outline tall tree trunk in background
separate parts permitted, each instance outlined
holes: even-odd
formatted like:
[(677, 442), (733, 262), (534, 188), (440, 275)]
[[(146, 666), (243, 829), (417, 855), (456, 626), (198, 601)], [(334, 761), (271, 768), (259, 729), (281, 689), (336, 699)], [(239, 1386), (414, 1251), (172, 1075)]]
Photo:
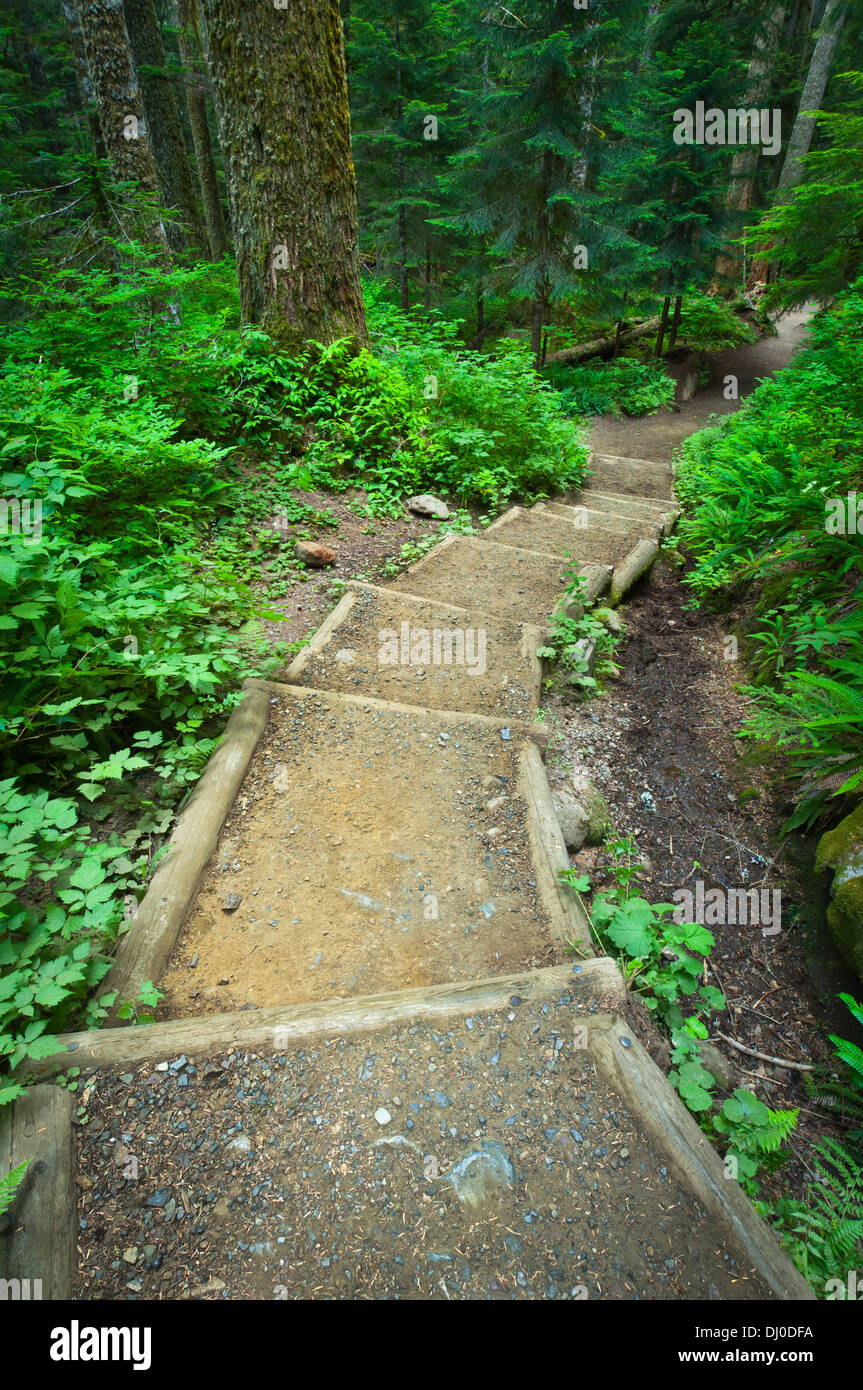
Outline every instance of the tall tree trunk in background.
[(659, 359), (662, 355), (663, 347), (663, 343), (668, 322), (670, 303), (670, 297), (666, 296), (663, 302), (662, 310), (654, 352), (654, 357)]
[(791, 136), (786, 151), (777, 191), (780, 200), (799, 184), (804, 174), (803, 159), (809, 151), (816, 121), (804, 113), (820, 109), (824, 96), (835, 51), (846, 16), (846, 0), (828, 0), (817, 38)]
[(113, 173), (118, 181), (135, 181), (143, 192), (155, 195), (159, 189), (155, 163), (147, 136), (140, 91), (132, 62), (122, 0), (78, 0), (78, 16), (103, 147)]
[(485, 308), (483, 283), (480, 279), (476, 286), (476, 331), (472, 346), (476, 349), (482, 349), (485, 335)]
[(115, 229), (112, 225), (112, 215), (98, 164), (107, 158), (102, 136), (79, 16), (74, 0), (62, 0), (61, 7), (68, 26), (71, 50), (80, 107), (89, 133), (92, 156), (89, 173), (91, 192), (95, 208), (94, 219), (97, 235), (93, 241), (101, 240), (107, 247), (107, 256), (114, 272), (119, 271), (119, 258), (115, 247), (107, 240)]
[(666, 351), (670, 354), (673, 350), (676, 344), (679, 328), (682, 310), (682, 295), (676, 295), (674, 302), (674, 309), (668, 339)]
[(536, 247), (539, 269), (535, 279), (531, 323), (531, 346), (534, 357), (534, 366), (538, 370), (542, 363), (543, 353), (542, 332), (548, 314), (549, 300), (549, 286), (546, 266), (549, 249), (550, 221), (548, 202), (551, 193), (553, 169), (551, 151), (544, 150), (541, 157), (541, 171), (537, 201), (537, 230)]
[(206, 89), (203, 72), (203, 60), (195, 41), (194, 0), (178, 0), (178, 39), (179, 51), (185, 74), (187, 108), (194, 147), (208, 240), (213, 260), (221, 260), (229, 248), (230, 240), (220, 193), (207, 111)]
[(214, 97), (228, 181), (243, 318), (289, 346), (313, 338), (328, 344), (343, 336), (368, 341), (358, 273), (356, 185), (350, 145), (350, 126), (340, 18), (335, 0), (291, 0), (290, 9), (268, 4), (249, 6), (241, 0), (202, 0)]
[[(746, 109), (766, 107), (768, 101), (778, 48), (786, 13), (786, 4), (778, 4), (769, 11), (764, 27), (757, 35), (754, 54), (750, 62), (743, 104)], [(758, 146), (740, 146), (733, 157), (729, 187), (726, 196), (726, 208), (732, 212), (747, 212), (752, 204), (759, 153)], [(741, 262), (739, 252), (720, 253), (715, 264), (715, 275), (735, 280), (740, 276)]]
[[(410, 303), (407, 268), (407, 212), (403, 201), (405, 186), (404, 153), (400, 143), (396, 156), (396, 167), (398, 204), (397, 221), (400, 306), (403, 312), (409, 312)], [(396, 118), (398, 138), (401, 142), (401, 126), (404, 110), (402, 95), (402, 69), (400, 63), (396, 70)], [(400, 53), (400, 32), (398, 8), (396, 4), (394, 11), (394, 48)]]
[(68, 26), (72, 57), (81, 109), (87, 123), (94, 157), (99, 161), (107, 158), (95, 103), (95, 98), (86, 55), (86, 51), (77, 8), (72, 0), (63, 0), (61, 7)]
[(206, 243), (204, 228), (196, 198), (194, 179), (186, 148), (174, 84), (167, 68), (167, 59), (161, 32), (152, 0), (124, 0), (125, 16), (133, 56), (141, 86), (143, 105), (161, 187), (164, 204), (178, 214), (182, 227), (169, 227), (169, 237), (179, 249), (188, 243), (202, 251)]

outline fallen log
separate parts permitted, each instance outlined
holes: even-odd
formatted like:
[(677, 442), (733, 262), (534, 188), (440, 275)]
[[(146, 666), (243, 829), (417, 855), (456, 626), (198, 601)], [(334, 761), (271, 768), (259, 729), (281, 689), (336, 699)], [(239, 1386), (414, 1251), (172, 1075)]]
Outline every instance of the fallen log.
[(612, 352), (616, 346), (622, 346), (658, 330), (661, 322), (660, 316), (656, 316), (622, 332), (619, 337), (615, 333), (607, 337), (597, 338), (550, 355), (546, 358), (546, 365), (555, 362), (566, 364), (572, 364)]

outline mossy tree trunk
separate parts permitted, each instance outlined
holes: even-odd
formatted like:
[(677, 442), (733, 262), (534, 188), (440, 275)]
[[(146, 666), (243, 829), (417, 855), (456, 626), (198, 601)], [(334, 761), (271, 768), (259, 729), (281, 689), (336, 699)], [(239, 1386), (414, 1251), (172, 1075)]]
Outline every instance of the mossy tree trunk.
[(241, 0), (202, 0), (214, 99), (227, 177), (244, 322), (258, 324), (276, 339), (291, 346), (312, 337), (326, 344), (346, 335), (364, 343), (367, 337), (358, 273), (356, 188), (350, 143), (350, 125), (340, 17), (336, 0), (293, 0), (278, 9), (275, 4), (246, 6)]
[(206, 241), (203, 223), (196, 199), (195, 182), (185, 143), (173, 78), (169, 74), (163, 39), (152, 0), (124, 0), (126, 23), (141, 90), (144, 111), (165, 206), (177, 214), (180, 225), (169, 226), (169, 237), (178, 248), (188, 243), (202, 251)]
[(144, 193), (156, 194), (158, 190), (157, 172), (147, 133), (140, 92), (132, 61), (122, 0), (78, 0), (78, 18), (83, 39), (91, 88), (97, 111), (102, 144), (114, 176), (120, 181), (134, 181)]
[(803, 160), (809, 151), (816, 124), (815, 118), (805, 113), (821, 109), (834, 55), (847, 13), (846, 0), (828, 0), (817, 38), (791, 135), (787, 147), (778, 186), (779, 200), (789, 196), (791, 191), (801, 182), (805, 171)]
[[(767, 107), (787, 7), (784, 3), (772, 7), (766, 18), (764, 26), (756, 36), (755, 49), (749, 66), (746, 89), (742, 105), (744, 109)], [(726, 208), (731, 212), (748, 212), (752, 205), (759, 159), (759, 147), (742, 145), (737, 149), (732, 160), (730, 181), (726, 197)], [(716, 260), (715, 275), (736, 281), (741, 271), (741, 255), (735, 250), (722, 252)]]
[(206, 84), (195, 24), (194, 0), (179, 0), (178, 13), (178, 42), (181, 61), (184, 67), (187, 108), (195, 153), (205, 221), (211, 255), (214, 260), (220, 260), (229, 249), (230, 239), (219, 189), (213, 146), (208, 118)]

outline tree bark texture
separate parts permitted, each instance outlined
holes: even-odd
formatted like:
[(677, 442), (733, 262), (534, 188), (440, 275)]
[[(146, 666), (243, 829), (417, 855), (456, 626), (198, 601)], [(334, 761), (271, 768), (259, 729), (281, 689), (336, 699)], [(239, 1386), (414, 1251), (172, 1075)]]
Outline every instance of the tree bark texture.
[(804, 113), (820, 109), (824, 96), (835, 51), (847, 12), (845, 0), (829, 0), (820, 26), (791, 136), (787, 148), (778, 186), (779, 200), (802, 181), (805, 168), (802, 161), (809, 151), (815, 127), (815, 118)]
[(220, 193), (213, 146), (208, 118), (206, 85), (203, 67), (203, 59), (196, 41), (194, 18), (194, 0), (180, 0), (178, 11), (178, 42), (181, 61), (184, 69), (187, 107), (197, 166), (204, 216), (211, 256), (215, 260), (220, 260), (228, 252), (230, 240)]
[(290, 7), (245, 4), (240, 0), (202, 0), (213, 92), (228, 183), (243, 317), (283, 343), (295, 345), (311, 337), (327, 344), (345, 335), (366, 343), (367, 337), (358, 273), (356, 185), (350, 145), (350, 125), (340, 17), (336, 0), (291, 0)]
[(152, 0), (124, 0), (124, 8), (131, 49), (137, 71), (148, 131), (165, 206), (178, 214), (182, 227), (168, 228), (171, 239), (179, 248), (188, 242), (202, 250), (205, 244), (203, 221), (197, 204), (194, 179), (185, 143), (174, 83), (167, 69), (167, 59), (160, 29)]
[[(768, 102), (778, 47), (786, 14), (786, 4), (779, 4), (770, 11), (764, 27), (757, 36), (753, 55), (749, 67), (743, 106), (748, 109), (765, 107)], [(759, 153), (757, 146), (740, 146), (733, 157), (729, 186), (726, 197), (726, 206), (729, 211), (740, 212), (748, 211), (752, 204)], [(715, 268), (716, 275), (736, 280), (740, 272), (741, 256), (736, 251), (718, 256)]]
[(147, 133), (139, 87), (132, 62), (122, 0), (78, 0), (78, 14), (93, 95), (96, 105), (103, 147), (115, 177), (120, 181), (135, 181), (144, 192), (155, 194), (158, 190), (157, 172)]

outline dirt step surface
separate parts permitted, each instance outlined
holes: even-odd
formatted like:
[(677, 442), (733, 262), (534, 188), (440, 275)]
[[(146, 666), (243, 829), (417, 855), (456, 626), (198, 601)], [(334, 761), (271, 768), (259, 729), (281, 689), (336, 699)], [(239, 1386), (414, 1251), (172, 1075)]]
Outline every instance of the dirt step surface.
[(289, 682), (437, 709), (459, 710), (515, 719), (533, 719), (539, 703), (540, 669), (535, 653), (541, 642), (540, 630), (476, 611), (448, 606), (389, 589), (350, 584), (346, 596), (351, 605), (321, 651), (301, 654), (288, 673)]
[[(399, 591), (458, 605), (464, 605), (524, 623), (545, 625), (558, 602), (565, 583), (563, 576), (567, 563), (560, 558), (506, 546), (484, 537), (454, 536), (452, 541), (440, 546), (395, 581)], [(603, 566), (588, 564), (578, 567), (587, 580), (591, 597), (608, 586), (609, 574)]]
[(628, 495), (639, 498), (670, 500), (673, 496), (673, 475), (668, 465), (624, 459), (615, 459), (608, 456), (596, 455), (591, 459), (588, 483), (591, 490)]
[(598, 512), (616, 524), (622, 522), (628, 525), (635, 523), (659, 524), (660, 518), (675, 504), (669, 501), (663, 502), (610, 493), (605, 493), (584, 488), (569, 494), (570, 501), (547, 504), (555, 513), (572, 516), (575, 511), (585, 508), (590, 512)]
[[(493, 531), (494, 537), (505, 544), (564, 557), (575, 558), (579, 561), (615, 565), (631, 550), (637, 538), (638, 522), (625, 532), (611, 531), (590, 526), (586, 511), (574, 514), (571, 519), (543, 512), (539, 514), (523, 511), (509, 518)], [(645, 533), (655, 533), (655, 528), (643, 528)]]
[(160, 984), (166, 995), (159, 1016), (170, 1018), (248, 1007), (297, 1003), (486, 976), (554, 963), (555, 951), (541, 904), (530, 850), (526, 793), (519, 786), (526, 735), (518, 727), (418, 710), (405, 713), (330, 694), (296, 691), (273, 696), (270, 719), (224, 828), (187, 925)]
[(78, 1298), (87, 1299), (613, 1299), (759, 1299), (772, 1297), (743, 1256), (724, 1239), (593, 1063), (585, 1039), (603, 1005), (565, 991), (547, 1003), (513, 997), (506, 1009), (437, 1023), (425, 1021), (284, 1052), (232, 1052), (216, 1058), (167, 1057), (121, 1073), (103, 1070), (88, 1077), (82, 1097), (89, 1123), (78, 1130), (80, 1187)]
[(553, 518), (566, 520), (572, 525), (578, 524), (579, 528), (592, 529), (617, 535), (622, 534), (639, 538), (643, 535), (657, 536), (660, 532), (660, 510), (653, 511), (648, 515), (641, 517), (599, 510), (587, 504), (576, 506), (549, 501), (535, 503), (528, 511), (528, 515), (549, 520)]

